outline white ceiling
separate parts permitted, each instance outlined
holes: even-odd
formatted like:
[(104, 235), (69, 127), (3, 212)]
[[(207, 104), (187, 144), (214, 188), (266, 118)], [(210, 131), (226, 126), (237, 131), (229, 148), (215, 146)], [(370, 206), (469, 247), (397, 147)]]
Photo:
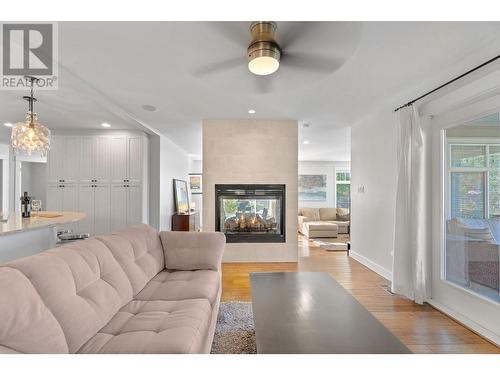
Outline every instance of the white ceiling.
[[(101, 122), (108, 122), (116, 129), (143, 127), (166, 135), (190, 154), (201, 155), (201, 120), (211, 118), (254, 118), (297, 119), (300, 124), (309, 123), (310, 128), (300, 128), (300, 160), (350, 160), (350, 127), (374, 111), (393, 108), (500, 53), (500, 22), (452, 22), (338, 22), (302, 23), (278, 22), (279, 40), (295, 39), (292, 52), (318, 55), (336, 60), (332, 67), (314, 74), (306, 69), (291, 69), (284, 60), (277, 74), (270, 78), (252, 76), (246, 68), (247, 29), (250, 22), (217, 23), (201, 22), (64, 22), (59, 24), (60, 79), (58, 91), (39, 91), (37, 108), (41, 122), (52, 128), (100, 128)], [(27, 106), (20, 98), (25, 92), (0, 91), (0, 122), (16, 122), (23, 118)], [(144, 103), (158, 107), (158, 112), (146, 112), (141, 107)], [(232, 69), (224, 69), (239, 59), (242, 65)], [(5, 138), (9, 130), (1, 126), (0, 139)], [(246, 113), (251, 108), (258, 112), (254, 115)], [(319, 62), (315, 57), (310, 64)], [(301, 144), (308, 139), (309, 145)]]

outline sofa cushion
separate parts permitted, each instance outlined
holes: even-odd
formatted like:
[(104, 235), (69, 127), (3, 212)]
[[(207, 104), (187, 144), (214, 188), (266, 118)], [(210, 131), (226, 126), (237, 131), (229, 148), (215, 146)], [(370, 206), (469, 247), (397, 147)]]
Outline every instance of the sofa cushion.
[(68, 348), (62, 328), (48, 308), (47, 308), (31, 283), (20, 271), (7, 267), (0, 267), (0, 284), (2, 288), (0, 295), (0, 353), (68, 353)]
[(89, 338), (93, 336), (118, 312), (120, 308), (132, 299), (132, 289), (129, 279), (110, 251), (102, 242), (95, 239), (91, 239), (84, 241), (79, 241), (34, 255), (7, 263), (6, 266), (19, 270), (29, 279), (44, 303), (57, 320), (64, 333), (70, 353), (76, 352)]
[(337, 218), (332, 220), (343, 221), (349, 221), (350, 219), (350, 214), (349, 209), (345, 208), (337, 208)]
[(335, 208), (320, 208), (319, 211), (320, 216), (320, 220), (325, 221), (329, 221), (336, 220), (337, 218), (337, 209)]
[(142, 290), (148, 281), (165, 268), (163, 248), (157, 231), (153, 228), (145, 224), (141, 224), (116, 232), (111, 235), (94, 237), (107, 246), (123, 269), (128, 277), (132, 286), (134, 296), (141, 290)]
[(133, 300), (119, 311), (104, 328), (103, 328), (81, 348), (80, 353), (170, 353), (174, 354), (191, 353), (201, 353), (210, 325), (212, 308), (206, 299), (194, 299), (181, 301), (141, 301)]
[(319, 209), (317, 208), (300, 208), (299, 210), (299, 214), (300, 216), (304, 216), (314, 221), (320, 221), (320, 216)]
[(165, 270), (156, 275), (145, 287), (141, 292), (136, 295), (135, 299), (140, 300), (169, 300), (173, 301), (178, 300), (203, 298), (208, 300), (213, 307), (216, 302), (220, 285), (220, 274), (216, 271), (208, 270), (186, 271), (177, 271), (173, 272)]
[(319, 222), (308, 222), (303, 224), (308, 227), (309, 231), (328, 231), (335, 230), (338, 228), (336, 224), (322, 221), (317, 221)]
[(162, 231), (160, 234), (161, 242), (163, 246), (166, 268), (174, 270), (195, 270), (199, 269), (212, 270), (219, 270), (223, 254), (225, 243), (225, 237), (223, 233), (217, 232), (203, 232), (197, 233), (168, 231)]

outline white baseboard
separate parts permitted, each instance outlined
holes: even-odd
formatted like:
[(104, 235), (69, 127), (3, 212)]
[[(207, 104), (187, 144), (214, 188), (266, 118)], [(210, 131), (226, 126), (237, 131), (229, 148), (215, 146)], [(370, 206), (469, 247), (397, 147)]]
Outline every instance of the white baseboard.
[(469, 319), (463, 315), (436, 301), (431, 299), (425, 301), (438, 310), (449, 316), (486, 339), (498, 346), (500, 346), (500, 336), (489, 330)]
[(390, 281), (392, 280), (392, 271), (389, 270), (381, 266), (362, 255), (351, 250), (349, 252), (349, 256), (356, 260), (370, 269), (385, 278)]

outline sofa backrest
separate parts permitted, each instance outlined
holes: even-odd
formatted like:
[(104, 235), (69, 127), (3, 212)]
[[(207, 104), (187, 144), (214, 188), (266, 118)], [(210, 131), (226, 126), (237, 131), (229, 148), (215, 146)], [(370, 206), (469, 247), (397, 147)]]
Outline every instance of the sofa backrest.
[(2, 288), (0, 295), (0, 353), (68, 353), (68, 346), (62, 329), (55, 317), (44, 303), (28, 278), (19, 271), (9, 267), (0, 267), (0, 284)]
[[(120, 308), (132, 299), (132, 287), (128, 277), (109, 249), (99, 240), (92, 238), (85, 241), (79, 241), (34, 255), (7, 263), (1, 269), (5, 267), (17, 270), (27, 277), (43, 302), (56, 319), (64, 334), (69, 352), (74, 353), (103, 327)], [(34, 309), (32, 302), (36, 304), (36, 300), (33, 295), (31, 300), (24, 301), (26, 309)], [(18, 325), (20, 322), (10, 322), (10, 325), (2, 320), (0, 326), (4, 329)], [(34, 328), (29, 334), (42, 335), (38, 328)], [(20, 280), (13, 280), (12, 284), (18, 284)], [(58, 332), (57, 326), (54, 325), (54, 333)]]
[(94, 237), (106, 245), (125, 272), (131, 284), (134, 296), (142, 290), (148, 281), (165, 268), (165, 261), (164, 254), (158, 231), (149, 225), (141, 224), (113, 233), (112, 235)]
[(312, 221), (320, 221), (320, 216), (319, 209), (317, 208), (312, 208), (302, 207), (304, 208), (299, 208), (299, 216), (304, 216), (311, 220)]
[(337, 208), (320, 208), (319, 210), (320, 220), (323, 221), (336, 221), (337, 219)]

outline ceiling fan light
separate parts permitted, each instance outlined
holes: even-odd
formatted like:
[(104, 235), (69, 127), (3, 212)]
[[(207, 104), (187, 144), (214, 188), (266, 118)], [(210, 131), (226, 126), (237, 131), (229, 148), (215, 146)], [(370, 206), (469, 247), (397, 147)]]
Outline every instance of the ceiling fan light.
[(248, 68), (253, 74), (260, 75), (268, 75), (277, 71), (279, 67), (280, 63), (281, 51), (276, 43), (267, 41), (259, 41), (250, 45), (248, 49)]
[(277, 71), (279, 67), (279, 60), (272, 57), (266, 56), (262, 56), (252, 59), (254, 60), (249, 61), (248, 66), (249, 70), (254, 74), (259, 75), (269, 75)]

